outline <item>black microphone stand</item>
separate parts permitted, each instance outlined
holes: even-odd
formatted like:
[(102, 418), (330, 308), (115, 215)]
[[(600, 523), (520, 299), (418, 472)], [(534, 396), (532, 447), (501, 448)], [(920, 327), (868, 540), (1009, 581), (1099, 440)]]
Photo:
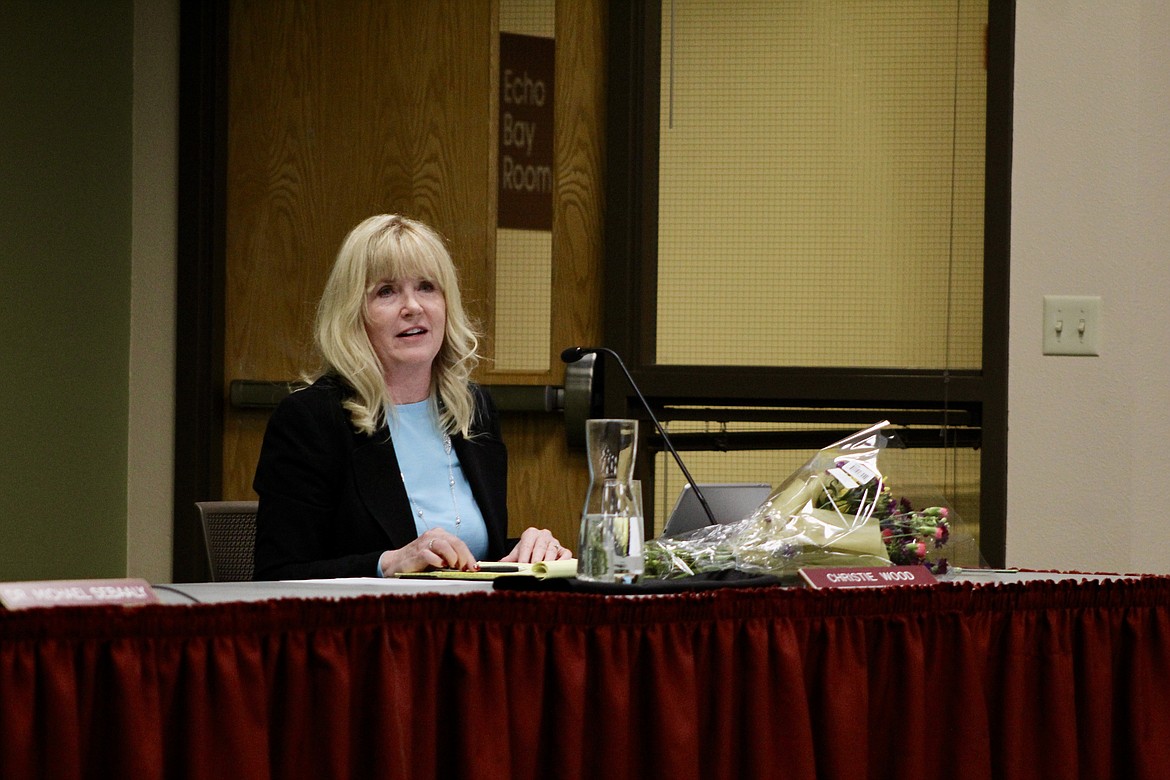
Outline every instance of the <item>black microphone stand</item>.
[(717, 523), (704, 495), (688, 470), (663, 427), (659, 422), (621, 357), (614, 350), (603, 347), (569, 347), (562, 351), (561, 358), (564, 363), (573, 363), (581, 359), (584, 355), (592, 353), (603, 353), (610, 356), (617, 362), (628, 382), (662, 438), (665, 446), (682, 472), (712, 525)]

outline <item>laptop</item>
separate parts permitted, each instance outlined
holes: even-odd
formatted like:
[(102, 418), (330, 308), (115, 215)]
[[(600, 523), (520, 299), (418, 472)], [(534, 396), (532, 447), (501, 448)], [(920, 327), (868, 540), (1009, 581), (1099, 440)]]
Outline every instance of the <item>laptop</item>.
[[(766, 483), (718, 483), (706, 484), (700, 483), (699, 487), (718, 524), (735, 523), (748, 517), (771, 495), (771, 486)], [(710, 521), (691, 485), (685, 484), (664, 527), (663, 536), (672, 536), (710, 525)]]

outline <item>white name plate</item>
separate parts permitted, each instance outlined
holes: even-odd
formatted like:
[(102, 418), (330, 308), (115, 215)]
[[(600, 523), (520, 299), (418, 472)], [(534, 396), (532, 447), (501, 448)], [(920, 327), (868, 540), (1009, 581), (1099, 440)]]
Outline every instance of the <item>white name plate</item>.
[(0, 604), (11, 610), (57, 606), (137, 605), (160, 603), (152, 588), (144, 579), (91, 579), (87, 580), (36, 581), (0, 583)]

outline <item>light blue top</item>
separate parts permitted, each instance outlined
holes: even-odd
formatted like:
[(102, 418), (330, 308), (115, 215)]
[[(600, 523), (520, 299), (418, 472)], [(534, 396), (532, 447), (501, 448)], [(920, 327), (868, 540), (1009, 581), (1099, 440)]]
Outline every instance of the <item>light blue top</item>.
[[(442, 528), (462, 539), (478, 561), (487, 554), (488, 538), (485, 522), (455, 452), (446, 452), (443, 436), (429, 400), (415, 403), (396, 405), (396, 414), (390, 418), (390, 430), (403, 479), (410, 501), (414, 522), (419, 535), (431, 528)], [(460, 520), (457, 527), (456, 521), (457, 514)]]

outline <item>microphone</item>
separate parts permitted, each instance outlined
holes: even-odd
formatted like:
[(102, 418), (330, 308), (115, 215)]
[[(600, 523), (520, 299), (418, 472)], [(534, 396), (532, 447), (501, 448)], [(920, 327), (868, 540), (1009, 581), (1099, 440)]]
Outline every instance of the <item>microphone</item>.
[(585, 347), (575, 346), (564, 349), (561, 354), (561, 360), (567, 364), (576, 362), (586, 355), (593, 353), (603, 353), (613, 358), (617, 363), (663, 440), (664, 444), (693, 490), (711, 524), (716, 526), (717, 522), (700, 488), (689, 472), (666, 432), (654, 414), (650, 406), (618, 353), (611, 349), (603, 347)]

